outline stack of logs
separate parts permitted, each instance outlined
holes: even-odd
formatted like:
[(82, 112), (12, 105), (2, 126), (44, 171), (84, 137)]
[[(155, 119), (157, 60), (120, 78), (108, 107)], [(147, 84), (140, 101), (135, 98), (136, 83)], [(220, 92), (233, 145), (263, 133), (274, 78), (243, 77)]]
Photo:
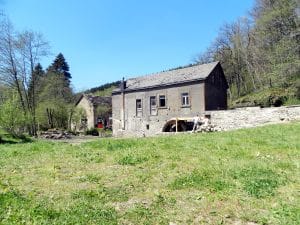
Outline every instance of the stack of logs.
[(65, 131), (59, 130), (49, 130), (47, 131), (41, 132), (39, 136), (42, 138), (49, 139), (56, 139), (54, 140), (63, 139), (69, 139), (73, 136), (71, 134)]

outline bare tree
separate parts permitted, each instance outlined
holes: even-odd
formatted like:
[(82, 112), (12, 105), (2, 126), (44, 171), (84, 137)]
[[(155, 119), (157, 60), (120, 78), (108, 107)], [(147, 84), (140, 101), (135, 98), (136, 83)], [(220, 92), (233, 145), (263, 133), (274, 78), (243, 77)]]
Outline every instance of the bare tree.
[(39, 62), (40, 58), (48, 54), (49, 45), (43, 38), (41, 34), (30, 31), (26, 31), (22, 33), (15, 32), (13, 26), (8, 18), (4, 17), (0, 22), (1, 25), (0, 30), (0, 80), (11, 87), (16, 89), (18, 94), (24, 115), (30, 118), (29, 125), (29, 133), (35, 136), (37, 131), (35, 110), (36, 108), (36, 78), (34, 72), (35, 65)]
[(18, 35), (17, 40), (17, 45), (16, 45), (19, 57), (19, 61), (23, 63), (20, 64), (20, 70), (21, 76), (23, 83), (23, 88), (25, 91), (25, 95), (27, 104), (27, 108), (30, 114), (31, 118), (31, 129), (32, 135), (36, 135), (37, 130), (36, 117), (36, 97), (37, 99), (36, 93), (37, 77), (35, 73), (34, 74), (34, 69), (41, 57), (48, 55), (49, 46), (47, 42), (43, 38), (41, 34), (30, 31), (26, 31)]

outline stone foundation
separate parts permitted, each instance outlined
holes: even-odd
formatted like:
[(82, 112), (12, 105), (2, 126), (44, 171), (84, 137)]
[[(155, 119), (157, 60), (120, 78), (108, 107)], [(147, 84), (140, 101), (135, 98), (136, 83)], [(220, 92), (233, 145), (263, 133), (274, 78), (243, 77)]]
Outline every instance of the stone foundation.
[[(272, 124), (289, 121), (300, 120), (300, 104), (295, 106), (273, 107), (268, 108), (252, 107), (247, 107), (230, 110), (206, 111), (205, 114), (206, 116), (210, 116), (210, 122), (214, 128), (214, 131), (227, 130), (233, 130), (237, 129), (254, 127), (263, 125), (268, 124)], [(120, 129), (114, 132), (114, 137), (142, 137), (162, 135), (167, 135), (176, 134), (173, 132), (162, 132), (163, 127), (170, 118), (166, 118), (159, 120), (154, 118), (148, 121), (139, 120), (140, 126), (138, 127), (144, 127), (144, 129), (133, 131), (131, 131), (135, 129), (123, 130)], [(191, 133), (190, 132), (177, 132), (180, 133)], [(150, 129), (146, 129), (147, 126)]]

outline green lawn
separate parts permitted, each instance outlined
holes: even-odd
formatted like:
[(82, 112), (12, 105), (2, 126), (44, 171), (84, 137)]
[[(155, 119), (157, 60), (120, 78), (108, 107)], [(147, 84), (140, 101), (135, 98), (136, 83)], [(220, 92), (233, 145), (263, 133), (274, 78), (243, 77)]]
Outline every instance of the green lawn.
[(227, 132), (200, 134), (190, 134), (138, 139), (105, 139), (77, 145), (40, 141), (30, 143), (0, 144), (0, 224), (173, 224), (285, 224), (300, 224), (300, 122), (282, 125), (273, 125), (264, 127)]

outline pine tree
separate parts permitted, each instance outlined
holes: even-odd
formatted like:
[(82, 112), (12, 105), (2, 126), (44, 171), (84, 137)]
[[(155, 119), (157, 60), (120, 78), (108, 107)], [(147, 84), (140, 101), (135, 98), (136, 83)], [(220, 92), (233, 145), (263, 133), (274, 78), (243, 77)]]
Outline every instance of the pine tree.
[(59, 53), (56, 57), (52, 64), (49, 67), (47, 71), (50, 72), (58, 74), (63, 75), (64, 78), (66, 82), (66, 85), (69, 86), (70, 84), (70, 80), (72, 77), (69, 71), (69, 66), (65, 59), (65, 58), (62, 53)]

